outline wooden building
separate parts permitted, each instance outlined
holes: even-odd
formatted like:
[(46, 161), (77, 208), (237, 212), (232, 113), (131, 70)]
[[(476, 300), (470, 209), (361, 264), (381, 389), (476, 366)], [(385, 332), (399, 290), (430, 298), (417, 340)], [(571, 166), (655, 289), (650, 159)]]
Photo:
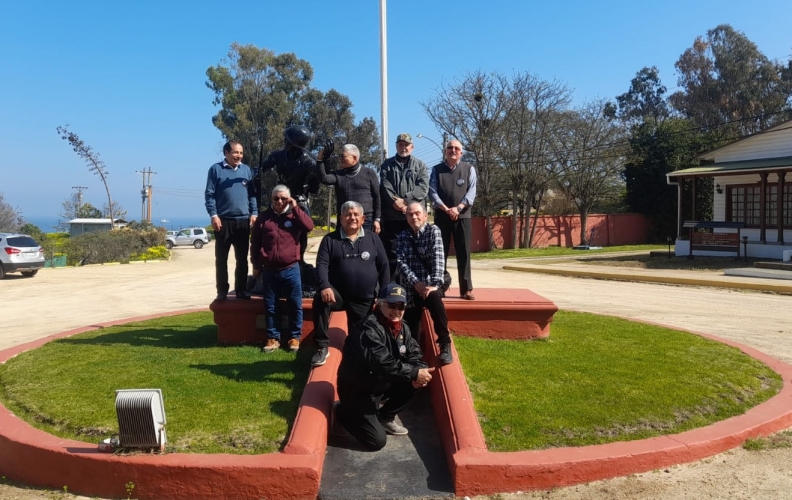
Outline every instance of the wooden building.
[(686, 231), (684, 221), (694, 221), (706, 218), (696, 212), (695, 202), (691, 213), (683, 214), (679, 203), (676, 255), (724, 255), (724, 250), (719, 250), (718, 245), (731, 248), (734, 241), (739, 240), (740, 252), (747, 248), (748, 257), (781, 259), (785, 250), (792, 250), (792, 175), (787, 175), (792, 169), (792, 119), (759, 133), (701, 155), (701, 166), (680, 170), (666, 174), (668, 184), (679, 184), (678, 191), (681, 200), (682, 184), (691, 182), (698, 177), (710, 177), (714, 179), (713, 191), (714, 195), (710, 226), (717, 226), (719, 222), (724, 222), (723, 227), (709, 227), (710, 235), (705, 243), (715, 243), (711, 245), (702, 244), (695, 234), (692, 243), (689, 236), (694, 230)]

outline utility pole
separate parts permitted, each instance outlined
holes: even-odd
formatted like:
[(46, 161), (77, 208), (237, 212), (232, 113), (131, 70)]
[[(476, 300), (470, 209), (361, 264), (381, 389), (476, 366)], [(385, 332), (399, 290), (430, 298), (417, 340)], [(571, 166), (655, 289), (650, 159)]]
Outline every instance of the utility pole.
[(144, 171), (136, 171), (136, 173), (141, 173), (143, 177), (143, 181), (141, 193), (142, 197), (141, 218), (141, 222), (144, 221), (151, 222), (152, 206), (152, 195), (153, 189), (151, 183), (151, 176), (158, 173), (152, 172), (150, 166), (147, 171), (144, 167)]

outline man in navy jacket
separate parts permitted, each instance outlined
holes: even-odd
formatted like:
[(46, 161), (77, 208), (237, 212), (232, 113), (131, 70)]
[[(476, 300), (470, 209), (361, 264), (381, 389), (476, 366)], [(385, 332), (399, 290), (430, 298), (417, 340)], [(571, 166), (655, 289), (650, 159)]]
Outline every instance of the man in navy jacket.
[(346, 311), (349, 331), (357, 323), (370, 313), (378, 288), (382, 288), (389, 283), (390, 279), (388, 260), (381, 239), (372, 231), (363, 230), (364, 219), (363, 208), (357, 201), (348, 201), (341, 206), (339, 217), (341, 227), (323, 238), (320, 244), (317, 256), (318, 293), (314, 297), (313, 305), (314, 325), (314, 335), (317, 345), (317, 351), (312, 360), (312, 366), (324, 365), (329, 355), (329, 339), (327, 332), (331, 311)]

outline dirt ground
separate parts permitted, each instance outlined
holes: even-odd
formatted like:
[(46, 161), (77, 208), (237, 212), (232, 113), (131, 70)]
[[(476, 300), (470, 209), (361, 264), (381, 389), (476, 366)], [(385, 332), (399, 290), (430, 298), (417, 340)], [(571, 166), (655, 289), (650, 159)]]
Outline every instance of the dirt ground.
[[(69, 329), (97, 323), (162, 312), (207, 307), (214, 297), (213, 247), (211, 243), (204, 249), (176, 248), (170, 262), (46, 269), (30, 280), (13, 274), (0, 282), (0, 302), (4, 306), (0, 321), (0, 350)], [(473, 279), (476, 287), (528, 288), (554, 301), (561, 309), (599, 313), (646, 321), (699, 332), (709, 333), (745, 344), (792, 364), (792, 296), (712, 288), (609, 281), (503, 271), (504, 261), (474, 261)], [(686, 499), (784, 499), (792, 497), (792, 448), (749, 451), (740, 448), (700, 461), (636, 475), (547, 491), (491, 496), (502, 499), (623, 499), (652, 498), (673, 500)], [(9, 486), (5, 478), (0, 478), (0, 500), (86, 499), (59, 491), (48, 491)], [(707, 276), (723, 276), (720, 272), (703, 274)]]

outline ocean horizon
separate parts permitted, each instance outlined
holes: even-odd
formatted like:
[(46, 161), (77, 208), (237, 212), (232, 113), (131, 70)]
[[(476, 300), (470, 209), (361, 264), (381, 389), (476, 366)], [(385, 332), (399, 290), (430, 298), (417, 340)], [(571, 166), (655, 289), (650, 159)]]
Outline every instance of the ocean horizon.
[[(153, 224), (158, 227), (163, 227), (167, 230), (176, 230), (189, 227), (204, 227), (209, 225), (209, 219), (208, 215), (194, 217), (180, 217), (169, 219), (152, 220)], [(45, 233), (56, 232), (55, 228), (63, 219), (56, 216), (31, 216), (29, 217), (23, 216), (24, 223), (30, 223), (36, 225)], [(130, 218), (126, 220), (138, 220)]]

